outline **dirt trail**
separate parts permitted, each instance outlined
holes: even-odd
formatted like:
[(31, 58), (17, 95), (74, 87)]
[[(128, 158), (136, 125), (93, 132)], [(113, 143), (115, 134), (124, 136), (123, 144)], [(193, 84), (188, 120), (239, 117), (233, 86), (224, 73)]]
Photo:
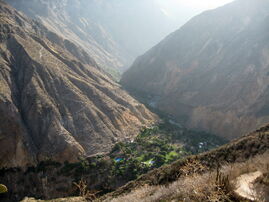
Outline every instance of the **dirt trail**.
[(43, 55), (42, 51), (44, 50), (44, 47), (42, 46), (39, 52), (39, 58), (42, 59)]
[(262, 175), (263, 174), (259, 171), (255, 171), (257, 172), (253, 172), (245, 174), (242, 175), (237, 178), (236, 177), (235, 183), (236, 181), (236, 187), (237, 187), (235, 191), (237, 194), (247, 199), (251, 200), (255, 200), (256, 196), (258, 196), (256, 192), (253, 187), (253, 183), (256, 179)]

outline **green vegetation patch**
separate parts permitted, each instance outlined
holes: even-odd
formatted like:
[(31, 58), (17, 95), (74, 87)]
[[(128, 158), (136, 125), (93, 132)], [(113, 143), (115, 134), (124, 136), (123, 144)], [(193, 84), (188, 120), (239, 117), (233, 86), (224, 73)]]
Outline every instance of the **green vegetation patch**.
[(134, 179), (140, 175), (154, 168), (156, 168), (182, 158), (188, 155), (195, 154), (209, 150), (227, 142), (220, 138), (210, 134), (186, 129), (167, 122), (163, 123), (153, 127), (143, 129), (135, 139), (131, 141), (123, 143), (123, 142), (116, 144), (109, 155), (109, 156), (113, 161), (113, 165), (112, 169), (114, 174), (126, 177), (128, 176), (132, 179)]
[[(50, 183), (61, 184), (63, 179), (67, 180), (71, 184), (78, 182), (82, 179), (86, 182), (90, 190), (99, 190), (98, 195), (102, 195), (106, 193), (110, 192), (132, 180), (136, 179), (149, 171), (190, 155), (209, 150), (217, 146), (225, 143), (225, 141), (213, 135), (207, 133), (185, 129), (168, 121), (167, 121), (152, 127), (142, 129), (138, 135), (133, 139), (128, 141), (115, 144), (110, 153), (86, 158), (80, 158), (78, 162), (74, 163), (67, 163), (61, 164), (48, 159), (47, 161), (41, 162), (38, 166), (29, 168), (22, 176), (17, 178), (17, 184), (22, 184), (27, 179), (32, 180), (33, 176), (38, 176), (46, 177)], [(63, 193), (67, 192), (71, 195), (78, 195), (77, 191), (72, 189), (69, 184), (68, 186), (59, 188), (56, 190)], [(11, 174), (17, 171), (10, 171)]]

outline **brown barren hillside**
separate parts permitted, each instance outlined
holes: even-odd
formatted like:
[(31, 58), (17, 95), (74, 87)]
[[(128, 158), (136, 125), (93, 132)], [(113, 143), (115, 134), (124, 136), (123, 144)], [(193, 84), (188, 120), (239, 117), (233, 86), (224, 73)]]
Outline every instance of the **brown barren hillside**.
[(28, 19), (0, 0), (0, 112), (0, 167), (17, 167), (30, 165), (36, 162), (49, 159), (62, 162), (67, 161), (76, 161), (80, 155), (89, 155), (109, 151), (113, 144), (133, 137), (141, 127), (150, 124), (156, 120), (155, 116), (141, 104), (135, 100), (124, 91), (120, 89), (119, 85), (103, 72), (86, 52), (71, 42), (60, 37), (39, 23)]
[(123, 76), (121, 82), (126, 88), (139, 94), (152, 95), (154, 101), (157, 108), (176, 117), (184, 124), (189, 127), (204, 130), (230, 139), (238, 137), (268, 123), (269, 119), (268, 101), (269, 97), (269, 39), (269, 17), (268, 13), (269, 5), (268, 0), (235, 0), (234, 2), (219, 8), (207, 11), (193, 18), (178, 30), (171, 34), (161, 42), (136, 60), (133, 65)]
[[(69, 40), (83, 48), (97, 63), (102, 68), (116, 72), (123, 66), (124, 66), (126, 62), (122, 53), (121, 47), (114, 41), (110, 33), (100, 24), (87, 16), (89, 12), (89, 8), (92, 8), (93, 0), (92, 2), (88, 1), (84, 2), (83, 1), (53, 0), (40, 0), (36, 1), (26, 0), (4, 0), (17, 10), (22, 12), (32, 19), (39, 21), (52, 31), (63, 38)], [(85, 6), (88, 11), (85, 11)]]

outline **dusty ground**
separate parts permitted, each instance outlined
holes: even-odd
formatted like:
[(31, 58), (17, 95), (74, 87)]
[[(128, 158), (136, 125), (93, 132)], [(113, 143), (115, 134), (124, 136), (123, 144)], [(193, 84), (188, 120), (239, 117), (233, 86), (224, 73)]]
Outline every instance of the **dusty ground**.
[(254, 183), (256, 179), (262, 175), (262, 172), (258, 171), (254, 172), (253, 172), (245, 174), (242, 175), (237, 178), (236, 179), (236, 188), (235, 192), (242, 197), (246, 198), (250, 200), (255, 200), (258, 196), (258, 194), (254, 188)]

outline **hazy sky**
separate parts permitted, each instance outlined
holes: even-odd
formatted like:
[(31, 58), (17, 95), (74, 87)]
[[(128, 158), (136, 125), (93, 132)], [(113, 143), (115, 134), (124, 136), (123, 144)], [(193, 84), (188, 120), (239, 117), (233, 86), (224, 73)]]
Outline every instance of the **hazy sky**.
[[(157, 0), (164, 14), (172, 18), (176, 19), (181, 16), (188, 16), (188, 18), (189, 18), (201, 12), (209, 9), (213, 9), (217, 7), (222, 6), (233, 1), (234, 0)], [(182, 12), (189, 12), (183, 14)], [(186, 11), (183, 11), (185, 7)], [(189, 13), (189, 16), (185, 15)]]
[(232, 1), (233, 0), (166, 0), (164, 1), (173, 2), (179, 6), (179, 5), (183, 5), (198, 9), (212, 9), (223, 5), (228, 3)]

